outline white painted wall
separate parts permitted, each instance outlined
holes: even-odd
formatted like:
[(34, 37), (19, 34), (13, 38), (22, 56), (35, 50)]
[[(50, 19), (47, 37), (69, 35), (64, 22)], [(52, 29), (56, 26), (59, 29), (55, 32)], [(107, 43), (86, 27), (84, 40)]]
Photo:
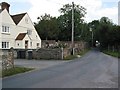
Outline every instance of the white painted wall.
[[(2, 41), (9, 41), (10, 43), (9, 48), (12, 47), (14, 47), (14, 37), (11, 32), (13, 29), (14, 31), (14, 29), (16, 26), (14, 22), (9, 14), (5, 8), (0, 14), (2, 19), (0, 21), (1, 21), (0, 24), (1, 25), (0, 28), (1, 28), (0, 31), (1, 32), (0, 35), (1, 33), (0, 37), (1, 35), (0, 39), (1, 37), (0, 46), (1, 46), (3, 45), (1, 45)], [(10, 33), (3, 33), (2, 30), (2, 25), (9, 26), (10, 28)], [(0, 47), (1, 48), (3, 47)]]
[[(41, 40), (36, 30), (35, 29), (33, 24), (28, 14), (27, 13), (19, 23), (20, 24), (16, 25), (9, 14), (6, 9), (0, 13), (0, 49), (2, 49), (1, 44), (2, 41), (9, 41), (10, 43), (10, 47), (8, 48), (12, 47), (16, 49), (25, 49), (25, 40), (28, 40), (29, 42), (28, 50), (29, 49), (36, 49), (37, 47), (37, 43), (38, 43), (40, 44), (39, 48), (40, 46), (41, 48)], [(17, 40), (17, 41), (15, 40), (16, 38), (19, 34), (20, 33), (27, 33), (27, 30), (32, 30), (32, 34), (28, 37), (28, 35), (26, 35), (24, 39), (21, 41)], [(2, 33), (2, 25), (6, 25), (10, 27), (10, 33), (4, 34), (6, 33)], [(30, 42), (32, 42), (32, 46), (30, 46)], [(26, 22), (26, 18), (28, 21), (29, 22)], [(19, 47), (18, 45), (19, 42)]]
[[(31, 41), (32, 43), (32, 48), (30, 45), (29, 48), (36, 49), (37, 47), (37, 43), (39, 43), (40, 44), (40, 48), (41, 46), (41, 40), (36, 30), (35, 29), (33, 24), (28, 14), (26, 14), (23, 18), (18, 25), (18, 28), (22, 30), (24, 29), (24, 31), (21, 32), (27, 32), (27, 30), (32, 30), (32, 34), (31, 35), (30, 34), (28, 38), (30, 43)], [(28, 21), (29, 22), (26, 22), (26, 18)], [(32, 40), (30, 40), (31, 37)], [(22, 27), (23, 29), (21, 29)], [(29, 39), (29, 37), (30, 37), (30, 38)]]
[(15, 45), (16, 49), (22, 49), (23, 45), (22, 41), (21, 40), (17, 40), (16, 42), (15, 40)]

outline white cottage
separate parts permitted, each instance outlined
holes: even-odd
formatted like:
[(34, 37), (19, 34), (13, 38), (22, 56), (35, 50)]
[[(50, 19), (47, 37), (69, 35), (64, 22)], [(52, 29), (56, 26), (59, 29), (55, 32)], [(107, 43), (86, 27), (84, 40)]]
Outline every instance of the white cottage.
[(27, 13), (23, 13), (15, 15), (10, 15), (9, 13), (9, 9), (10, 5), (8, 3), (4, 2), (3, 1), (0, 5), (1, 5), (0, 14), (0, 49), (4, 50), (5, 49), (10, 49), (12, 47), (15, 49), (35, 49), (39, 47), (40, 49), (41, 45), (41, 40), (36, 30), (35, 29), (33, 24), (28, 14)]

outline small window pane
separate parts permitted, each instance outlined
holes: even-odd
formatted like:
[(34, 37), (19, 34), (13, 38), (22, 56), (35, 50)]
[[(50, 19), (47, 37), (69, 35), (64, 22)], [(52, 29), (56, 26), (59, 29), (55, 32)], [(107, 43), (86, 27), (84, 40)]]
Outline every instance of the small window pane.
[(2, 48), (9, 48), (9, 42), (2, 42)]
[(2, 32), (4, 32), (9, 33), (10, 31), (10, 27), (6, 26), (2, 26)]

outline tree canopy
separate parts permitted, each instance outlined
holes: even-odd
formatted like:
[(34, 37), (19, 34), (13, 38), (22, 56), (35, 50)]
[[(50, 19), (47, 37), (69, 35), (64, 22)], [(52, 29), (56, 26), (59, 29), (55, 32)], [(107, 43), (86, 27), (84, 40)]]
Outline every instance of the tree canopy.
[[(70, 41), (71, 39), (72, 23), (72, 5), (68, 4), (66, 4), (61, 8), (59, 9), (61, 10), (59, 10), (61, 14), (58, 18), (52, 17), (48, 14), (46, 14), (43, 16), (38, 17), (38, 21), (39, 19), (38, 23), (35, 23), (35, 27), (42, 39), (54, 39), (63, 40), (63, 41), (65, 40)], [(77, 40), (77, 39), (80, 35), (82, 31), (81, 28), (82, 30), (82, 26), (84, 19), (81, 19), (85, 16), (86, 12), (86, 9), (83, 7), (75, 4), (74, 7), (74, 17), (75, 21), (74, 19), (75, 23), (74, 21), (75, 27), (75, 40)]]
[[(87, 10), (83, 7), (79, 5), (74, 4), (74, 26), (75, 24), (74, 31), (74, 39), (75, 41), (79, 41), (81, 40), (89, 42), (91, 46), (92, 38), (92, 33), (90, 32), (90, 28), (92, 28), (93, 36), (93, 43), (95, 46), (96, 41), (99, 41), (102, 48), (105, 48), (109, 46), (117, 46), (120, 41), (120, 26), (113, 24), (111, 20), (107, 17), (103, 17), (99, 20), (93, 20), (92, 22), (86, 23), (84, 21), (83, 17), (85, 17), (86, 11)], [(67, 41), (71, 41), (72, 22), (72, 5), (70, 4), (66, 4), (59, 10), (61, 14), (59, 17), (53, 17), (48, 14), (43, 15), (37, 18), (39, 22), (35, 23), (35, 27), (42, 40), (48, 39), (49, 40), (54, 40)]]
[(39, 19), (38, 23), (35, 23), (35, 27), (42, 40), (49, 39), (56, 39), (56, 38), (58, 35), (59, 29), (57, 23), (57, 19), (56, 18), (49, 15), (50, 14), (46, 14), (43, 16), (38, 17), (38, 21)]
[(101, 48), (108, 48), (108, 46), (110, 47), (114, 46), (117, 47), (120, 41), (120, 34), (119, 36), (120, 32), (120, 26), (118, 26), (112, 23), (112, 21), (107, 17), (103, 17), (99, 20), (95, 20), (89, 23), (89, 26), (92, 27), (94, 35), (94, 45), (96, 40), (100, 42), (101, 46)]

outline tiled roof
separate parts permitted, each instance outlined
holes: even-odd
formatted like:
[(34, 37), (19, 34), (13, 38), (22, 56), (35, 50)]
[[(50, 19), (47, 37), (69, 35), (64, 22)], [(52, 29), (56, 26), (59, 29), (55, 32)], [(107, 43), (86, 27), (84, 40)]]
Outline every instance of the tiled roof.
[(15, 40), (23, 40), (27, 33), (20, 33)]
[(27, 13), (21, 13), (23, 14), (11, 15), (11, 16), (16, 25), (20, 22), (25, 15)]

